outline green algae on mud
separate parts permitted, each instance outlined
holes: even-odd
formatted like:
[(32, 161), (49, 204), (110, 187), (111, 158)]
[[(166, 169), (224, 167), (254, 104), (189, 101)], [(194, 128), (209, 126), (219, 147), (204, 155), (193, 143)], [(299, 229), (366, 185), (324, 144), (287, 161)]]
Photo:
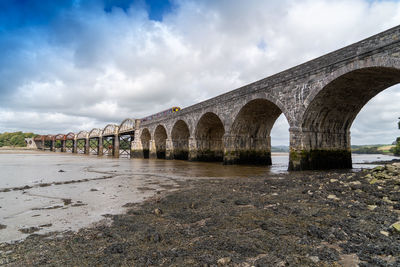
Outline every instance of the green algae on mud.
[(268, 166), (272, 165), (272, 161), (271, 154), (270, 150), (257, 150), (259, 151), (251, 150), (236, 150), (238, 151), (233, 151), (225, 152), (224, 157), (224, 162), (222, 162), (226, 165), (241, 164), (253, 165)]
[(293, 171), (312, 170), (319, 170), (342, 169), (352, 169), (352, 161), (351, 150), (333, 149), (319, 150), (321, 149), (313, 149), (308, 151), (306, 150), (297, 151), (295, 150), (291, 150), (289, 155), (290, 159), (289, 166), (289, 170)]
[[(160, 194), (139, 205), (131, 204), (131, 208), (126, 214), (105, 216), (113, 223), (62, 234), (32, 235), (22, 242), (14, 244), (1, 244), (0, 250), (9, 252), (0, 254), (0, 263), (12, 266), (30, 265), (112, 265), (157, 266), (215, 266), (224, 261), (229, 265), (250, 266), (337, 266), (347, 260), (360, 266), (400, 266), (400, 235), (392, 227), (400, 217), (400, 176), (400, 165), (389, 165), (383, 168), (355, 173), (343, 171), (329, 172), (308, 172), (240, 178), (206, 179), (179, 181), (180, 189), (164, 195)], [(371, 184), (371, 178), (376, 178), (379, 182)], [(377, 206), (372, 210), (368, 207)]]

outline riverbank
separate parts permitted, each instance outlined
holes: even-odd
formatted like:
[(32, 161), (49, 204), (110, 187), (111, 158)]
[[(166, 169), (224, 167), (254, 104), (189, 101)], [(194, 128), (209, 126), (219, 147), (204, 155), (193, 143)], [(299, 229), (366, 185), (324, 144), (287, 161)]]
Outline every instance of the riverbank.
[(11, 266), (32, 265), (124, 265), (147, 266), (214, 266), (219, 265), (242, 266), (358, 266), (400, 266), (400, 237), (399, 233), (400, 199), (400, 163), (384, 166), (373, 170), (356, 172), (301, 172), (297, 173), (260, 175), (244, 178), (197, 179), (176, 181), (179, 186), (177, 191), (158, 195), (141, 204), (125, 204), (131, 209), (125, 214), (104, 216), (106, 221), (102, 224), (76, 232), (50, 233), (43, 235), (31, 235), (24, 241), (14, 244), (1, 244), (0, 263)]
[(22, 147), (6, 146), (2, 146), (1, 148), (0, 146), (0, 150), (3, 151), (18, 151), (16, 152), (21, 151), (37, 151), (37, 149), (36, 148)]

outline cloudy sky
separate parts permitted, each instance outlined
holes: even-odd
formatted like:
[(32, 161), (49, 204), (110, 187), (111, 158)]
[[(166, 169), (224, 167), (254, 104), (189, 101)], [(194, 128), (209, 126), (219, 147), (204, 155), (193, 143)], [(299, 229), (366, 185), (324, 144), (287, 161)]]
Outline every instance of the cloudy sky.
[[(44, 134), (74, 131), (103, 127), (108, 123), (118, 123), (127, 117), (140, 118), (172, 106), (186, 107), (291, 67), (400, 24), (400, 1), (344, 0), (279, 0), (274, 1), (246, 0), (151, 0), (0, 0), (0, 132), (21, 130)], [(400, 87), (396, 86), (384, 91), (367, 104), (358, 116), (352, 127), (352, 143), (357, 144), (391, 143), (400, 132), (396, 127), (399, 115)], [(273, 145), (284, 145), (288, 143), (288, 124), (282, 115), (273, 129), (272, 138)]]

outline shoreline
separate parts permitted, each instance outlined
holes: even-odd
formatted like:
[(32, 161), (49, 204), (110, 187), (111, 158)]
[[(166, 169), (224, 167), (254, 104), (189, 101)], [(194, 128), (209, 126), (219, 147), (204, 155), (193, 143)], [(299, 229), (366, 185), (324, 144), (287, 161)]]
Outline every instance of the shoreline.
[(40, 150), (35, 148), (21, 147), (4, 146), (2, 147), (0, 147), (0, 150), (18, 151), (40, 151)]
[[(239, 266), (292, 265), (323, 266), (336, 264), (396, 266), (400, 265), (400, 244), (399, 233), (394, 226), (400, 215), (400, 163), (385, 166), (358, 172), (335, 171), (327, 172), (307, 172), (284, 174), (270, 174), (266, 177), (258, 176), (251, 177), (196, 179), (177, 181), (179, 187), (176, 191), (158, 195), (140, 204), (126, 204), (131, 208), (124, 214), (104, 216), (110, 223), (82, 229), (77, 232), (51, 233), (42, 236), (33, 234), (24, 241), (13, 244), (0, 244), (0, 264), (21, 265), (108, 265), (112, 264), (145, 266), (196, 265), (208, 266), (219, 265)], [(42, 249), (37, 249), (39, 243)]]

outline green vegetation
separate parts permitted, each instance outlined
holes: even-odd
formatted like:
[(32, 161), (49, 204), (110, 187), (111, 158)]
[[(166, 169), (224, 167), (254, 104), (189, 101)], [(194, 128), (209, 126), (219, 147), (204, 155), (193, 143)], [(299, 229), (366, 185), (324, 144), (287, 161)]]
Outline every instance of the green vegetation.
[(378, 144), (376, 145), (352, 145), (351, 150), (352, 148), (352, 153), (359, 154), (389, 154), (394, 153), (391, 151), (393, 147), (392, 145)]
[[(390, 151), (395, 155), (398, 156), (400, 156), (400, 137), (398, 137), (396, 141), (396, 145), (393, 147), (392, 147)], [(398, 129), (400, 129), (400, 121), (398, 123)], [(399, 119), (400, 120), (400, 116)]]
[(35, 134), (31, 133), (16, 132), (12, 133), (6, 133), (8, 132), (0, 134), (0, 147), (6, 146), (21, 147), (26, 147), (25, 138), (30, 138), (36, 136)]
[(397, 137), (397, 142), (396, 146), (391, 149), (391, 151), (394, 155), (399, 156), (400, 156), (400, 136), (398, 139)]
[(271, 152), (280, 153), (288, 153), (289, 151), (289, 147), (287, 146), (272, 146), (271, 148)]
[(378, 154), (382, 153), (377, 149), (382, 145), (352, 145), (352, 153), (359, 154)]

